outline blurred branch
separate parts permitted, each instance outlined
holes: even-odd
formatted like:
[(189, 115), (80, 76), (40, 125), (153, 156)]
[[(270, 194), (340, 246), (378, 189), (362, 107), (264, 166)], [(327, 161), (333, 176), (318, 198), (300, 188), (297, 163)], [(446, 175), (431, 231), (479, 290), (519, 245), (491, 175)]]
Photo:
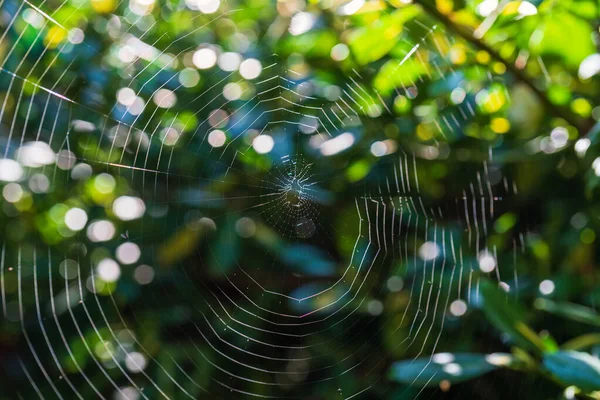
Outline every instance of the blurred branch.
[(561, 118), (571, 125), (578, 129), (581, 135), (586, 135), (594, 123), (587, 120), (582, 120), (574, 115), (566, 109), (551, 102), (544, 92), (535, 85), (533, 78), (527, 75), (523, 70), (518, 68), (511, 62), (502, 57), (499, 52), (486, 43), (482, 39), (477, 39), (467, 27), (457, 24), (447, 15), (439, 11), (436, 6), (432, 4), (427, 0), (414, 0), (415, 3), (419, 5), (428, 13), (440, 21), (449, 30), (457, 34), (476, 48), (486, 51), (495, 60), (504, 64), (511, 73), (521, 82), (531, 89), (536, 95), (547, 109), (555, 116)]

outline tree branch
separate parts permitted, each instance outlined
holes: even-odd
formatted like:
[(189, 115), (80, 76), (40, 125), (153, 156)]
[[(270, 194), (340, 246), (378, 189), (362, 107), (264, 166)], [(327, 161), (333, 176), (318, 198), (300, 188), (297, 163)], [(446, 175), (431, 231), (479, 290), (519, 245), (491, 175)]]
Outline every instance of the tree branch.
[(446, 28), (458, 35), (475, 47), (488, 53), (496, 61), (503, 63), (507, 68), (517, 79), (528, 87), (534, 92), (546, 109), (550, 111), (552, 115), (561, 118), (578, 130), (581, 135), (586, 135), (594, 124), (589, 120), (583, 120), (573, 114), (568, 110), (551, 102), (544, 92), (535, 85), (533, 79), (527, 75), (524, 71), (518, 68), (511, 62), (502, 57), (499, 52), (483, 41), (474, 37), (472, 32), (467, 27), (454, 23), (449, 16), (440, 12), (435, 5), (429, 4), (428, 0), (414, 0), (415, 3), (419, 5), (428, 13), (443, 23)]

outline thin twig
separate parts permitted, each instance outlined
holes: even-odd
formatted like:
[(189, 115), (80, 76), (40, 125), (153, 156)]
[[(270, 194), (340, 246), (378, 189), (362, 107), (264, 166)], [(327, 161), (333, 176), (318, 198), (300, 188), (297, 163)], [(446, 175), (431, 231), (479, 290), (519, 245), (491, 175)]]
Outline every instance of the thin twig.
[(446, 28), (457, 34), (476, 48), (486, 51), (493, 59), (504, 64), (511, 73), (521, 82), (530, 88), (536, 95), (547, 109), (551, 111), (553, 116), (560, 117), (568, 123), (576, 128), (583, 135), (587, 134), (593, 124), (590, 120), (583, 120), (573, 115), (570, 111), (551, 102), (544, 92), (535, 85), (532, 78), (527, 75), (524, 71), (518, 68), (511, 62), (503, 58), (498, 51), (493, 48), (483, 41), (474, 37), (472, 32), (466, 27), (455, 23), (446, 15), (440, 12), (435, 6), (430, 4), (427, 0), (415, 0), (415, 3), (420, 5), (425, 11), (443, 23)]

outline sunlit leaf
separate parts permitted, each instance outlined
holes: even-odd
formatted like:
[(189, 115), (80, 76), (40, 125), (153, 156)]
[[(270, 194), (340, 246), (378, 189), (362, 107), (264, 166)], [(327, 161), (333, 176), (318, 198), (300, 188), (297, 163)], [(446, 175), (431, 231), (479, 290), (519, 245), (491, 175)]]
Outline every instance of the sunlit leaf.
[(381, 58), (391, 51), (397, 43), (397, 39), (402, 32), (404, 23), (412, 19), (419, 13), (419, 9), (413, 6), (400, 9), (389, 15), (379, 19), (369, 26), (363, 27), (358, 29), (351, 35), (349, 44), (356, 59), (360, 64), (366, 64), (377, 60)]
[(567, 64), (574, 67), (578, 66), (584, 58), (593, 53), (595, 49), (592, 43), (588, 39), (592, 33), (592, 29), (589, 25), (581, 23), (578, 19), (570, 14), (564, 13), (558, 13), (551, 18), (547, 20), (543, 32), (543, 38), (540, 43), (539, 51), (543, 54), (550, 54), (562, 57)]

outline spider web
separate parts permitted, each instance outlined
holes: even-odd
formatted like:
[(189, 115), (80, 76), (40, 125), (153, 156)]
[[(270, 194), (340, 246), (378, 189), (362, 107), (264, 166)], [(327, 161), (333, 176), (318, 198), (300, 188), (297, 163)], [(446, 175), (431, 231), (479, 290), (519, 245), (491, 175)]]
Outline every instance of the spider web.
[[(503, 210), (503, 197), (517, 195), (516, 185), (494, 165), (492, 148), (481, 150), (479, 160), (465, 163), (472, 179), (468, 187), (454, 188), (440, 197), (432, 196), (425, 170), (430, 163), (453, 164), (445, 144), (436, 140), (426, 147), (408, 141), (395, 144), (379, 136), (374, 147), (359, 147), (362, 141), (374, 142), (370, 130), (380, 119), (392, 118), (392, 99), (377, 92), (359, 71), (350, 71), (336, 87), (305, 71), (305, 62), (284, 60), (277, 56), (223, 51), (203, 37), (240, 12), (222, 3), (219, 12), (194, 16), (192, 26), (173, 37), (157, 28), (157, 21), (144, 12), (130, 9), (120, 18), (110, 15), (97, 30), (108, 36), (108, 44), (100, 44), (72, 21), (83, 2), (50, 4), (3, 0), (3, 52), (0, 71), (4, 94), (0, 116), (9, 199), (19, 197), (5, 208), (17, 228), (3, 244), (0, 273), (3, 314), (12, 332), (22, 335), (24, 341), (13, 346), (7, 369), (19, 381), (18, 396), (138, 399), (216, 397), (302, 398), (332, 381), (339, 382), (338, 397), (350, 399), (374, 390), (386, 392), (389, 362), (383, 343), (398, 336), (391, 354), (412, 360), (425, 355), (437, 363), (446, 321), (454, 323), (479, 301), (479, 279), (490, 274), (510, 293), (518, 291), (517, 258), (525, 255), (526, 236), (517, 233), (511, 242), (496, 245), (488, 242), (496, 216)], [(455, 74), (441, 47), (451, 45), (452, 37), (417, 20), (410, 29), (422, 32), (420, 44), (411, 45), (387, 78), (397, 82), (395, 95), (412, 99), (419, 95), (419, 81), (450, 78)], [(475, 100), (467, 98), (442, 110), (430, 120), (440, 138), (453, 138), (476, 113)], [(370, 150), (381, 159), (359, 185), (344, 184), (348, 166), (336, 157), (337, 153)], [(15, 210), (29, 202), (42, 212), (36, 234), (25, 231)], [(73, 54), (75, 48), (119, 71), (121, 82), (110, 82), (106, 73)], [(433, 67), (415, 75), (403, 73), (403, 66), (424, 67), (423, 48), (432, 58)], [(353, 240), (339, 243), (337, 230), (349, 232)], [(513, 255), (508, 261), (498, 258), (508, 247)], [(361, 378), (356, 381), (343, 379), (351, 373)], [(155, 318), (166, 326), (157, 332)]]

